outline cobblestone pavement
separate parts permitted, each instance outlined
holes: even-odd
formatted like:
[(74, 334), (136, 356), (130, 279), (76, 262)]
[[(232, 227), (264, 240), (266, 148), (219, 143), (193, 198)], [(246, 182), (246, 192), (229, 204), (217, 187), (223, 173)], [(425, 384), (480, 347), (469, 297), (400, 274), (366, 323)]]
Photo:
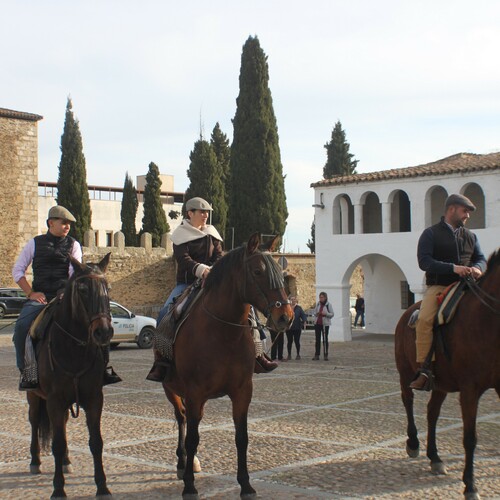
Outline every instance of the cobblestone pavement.
[[(462, 498), (463, 485), (461, 478), (464, 462), (461, 432), (462, 427), (457, 396), (451, 394), (443, 406), (438, 429), (438, 443), (441, 456), (448, 469), (447, 476), (432, 476), (424, 451), (418, 459), (409, 459), (404, 451), (406, 423), (393, 356), (392, 337), (357, 334), (353, 342), (331, 344), (329, 361), (312, 361), (313, 333), (308, 331), (303, 336), (302, 360), (284, 361), (274, 373), (254, 377), (254, 395), (249, 414), (249, 473), (259, 498), (279, 499), (451, 499)], [(159, 385), (144, 380), (153, 358), (152, 352), (123, 344), (111, 354), (112, 363), (125, 382), (106, 388), (102, 425), (105, 448), (104, 461), (110, 489), (116, 499), (152, 499), (181, 498), (183, 482), (176, 480), (175, 453), (177, 434), (172, 411)], [(48, 451), (43, 458), (43, 474), (35, 476), (28, 474), (30, 432), (25, 394), (18, 392), (13, 348), (8, 335), (1, 334), (0, 342), (0, 497), (25, 500), (48, 498), (52, 491), (53, 460)], [(236, 480), (236, 457), (229, 399), (222, 398), (208, 402), (200, 430), (199, 456), (203, 470), (195, 479), (202, 499), (239, 499), (239, 487)], [(500, 498), (500, 417), (498, 396), (489, 390), (481, 399), (478, 422), (478, 445), (475, 459), (477, 484), (483, 499)], [(73, 499), (92, 498), (95, 494), (92, 464), (84, 416), (68, 423), (68, 441), (75, 473), (66, 475), (66, 493)], [(416, 411), (421, 440), (425, 440), (425, 409), (427, 394), (417, 394)]]

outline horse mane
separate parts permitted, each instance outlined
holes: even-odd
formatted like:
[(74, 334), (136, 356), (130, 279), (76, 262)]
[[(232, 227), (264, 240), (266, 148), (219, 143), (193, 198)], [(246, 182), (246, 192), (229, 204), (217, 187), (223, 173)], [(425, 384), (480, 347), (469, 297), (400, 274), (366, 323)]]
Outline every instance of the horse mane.
[(487, 276), (492, 273), (494, 268), (500, 264), (500, 248), (498, 249), (497, 249), (492, 253), (488, 259), (487, 264), (487, 268), (482, 278), (483, 278)]
[(243, 245), (232, 250), (227, 253), (213, 265), (213, 266), (205, 281), (204, 287), (206, 291), (208, 291), (220, 285), (231, 269), (241, 263), (247, 247)]

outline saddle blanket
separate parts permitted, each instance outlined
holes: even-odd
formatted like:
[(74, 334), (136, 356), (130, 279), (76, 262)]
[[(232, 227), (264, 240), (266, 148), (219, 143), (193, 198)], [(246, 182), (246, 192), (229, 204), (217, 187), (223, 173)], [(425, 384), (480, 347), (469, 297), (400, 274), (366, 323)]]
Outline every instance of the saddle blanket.
[[(458, 305), (465, 292), (466, 282), (464, 281), (458, 281), (447, 287), (437, 298), (439, 306), (436, 316), (436, 323), (441, 326), (450, 323), (454, 316)], [(409, 318), (408, 325), (411, 328), (415, 328), (419, 313), (419, 309), (416, 309)]]

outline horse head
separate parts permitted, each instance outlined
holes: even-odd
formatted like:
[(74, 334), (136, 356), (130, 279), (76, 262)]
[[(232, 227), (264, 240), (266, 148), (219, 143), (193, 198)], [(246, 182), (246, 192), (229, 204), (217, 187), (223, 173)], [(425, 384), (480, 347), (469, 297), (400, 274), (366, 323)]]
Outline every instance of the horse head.
[(69, 298), (74, 318), (78, 317), (80, 321), (88, 327), (88, 337), (96, 344), (100, 346), (108, 344), (113, 335), (113, 330), (110, 312), (110, 305), (108, 291), (109, 287), (105, 275), (109, 262), (111, 253), (108, 253), (98, 264), (90, 263), (84, 264), (71, 257), (70, 258), (74, 273), (68, 285), (70, 294)]
[(266, 317), (270, 328), (277, 331), (283, 331), (288, 328), (293, 318), (293, 311), (284, 288), (285, 286), (282, 269), (269, 253), (277, 248), (279, 241), (279, 236), (274, 237), (268, 244), (261, 246), (260, 233), (255, 233), (250, 238), (246, 247), (244, 260), (245, 264), (246, 284), (245, 288), (246, 300), (263, 313)]

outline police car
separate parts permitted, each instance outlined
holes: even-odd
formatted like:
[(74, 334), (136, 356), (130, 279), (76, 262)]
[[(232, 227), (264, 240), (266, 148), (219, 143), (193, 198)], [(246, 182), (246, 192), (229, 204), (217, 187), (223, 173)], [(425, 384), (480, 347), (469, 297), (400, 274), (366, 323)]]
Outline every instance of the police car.
[(139, 348), (146, 349), (152, 347), (156, 324), (156, 320), (152, 318), (144, 316), (136, 315), (121, 305), (115, 302), (110, 302), (113, 330), (114, 328), (114, 334), (111, 340), (111, 347), (116, 348), (119, 344), (124, 342), (137, 344)]

